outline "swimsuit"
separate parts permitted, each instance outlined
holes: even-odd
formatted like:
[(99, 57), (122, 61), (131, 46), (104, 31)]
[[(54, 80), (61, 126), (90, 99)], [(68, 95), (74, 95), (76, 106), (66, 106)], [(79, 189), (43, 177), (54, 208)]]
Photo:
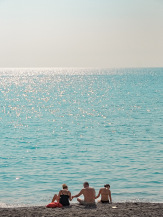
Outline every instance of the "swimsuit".
[(70, 205), (69, 200), (69, 195), (66, 195), (62, 193), (62, 195), (60, 195), (60, 199), (59, 202), (64, 206), (69, 206)]
[(83, 200), (81, 200), (80, 203), (82, 205), (91, 205), (89, 206), (95, 205), (95, 202), (87, 202)]
[(101, 203), (109, 203), (109, 200), (106, 201), (102, 200), (101, 199)]

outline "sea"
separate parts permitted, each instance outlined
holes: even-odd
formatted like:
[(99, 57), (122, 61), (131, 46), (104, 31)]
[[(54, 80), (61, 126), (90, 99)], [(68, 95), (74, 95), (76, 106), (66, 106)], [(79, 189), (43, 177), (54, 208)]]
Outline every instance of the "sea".
[(46, 205), (51, 202), (53, 195), (61, 189), (63, 182), (67, 184), (72, 195), (77, 194), (83, 186), (83, 182), (88, 181), (90, 186), (94, 187), (97, 193), (104, 184), (110, 184), (113, 202), (163, 202), (163, 68), (115, 68), (111, 69), (99, 68), (6, 68), (0, 68), (0, 207), (10, 207)]

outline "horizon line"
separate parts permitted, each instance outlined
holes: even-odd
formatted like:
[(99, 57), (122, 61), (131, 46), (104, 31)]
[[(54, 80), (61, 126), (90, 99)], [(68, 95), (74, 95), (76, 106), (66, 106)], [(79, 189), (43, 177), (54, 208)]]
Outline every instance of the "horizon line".
[(163, 66), (146, 66), (148, 67), (144, 66), (136, 66), (130, 67), (132, 66), (128, 67), (130, 66), (124, 67), (80, 67), (76, 66), (78, 67), (69, 66), (65, 67), (67, 66), (61, 67), (60, 65), (59, 67), (55, 66), (45, 66), (39, 67), (39, 66), (37, 67), (0, 67), (0, 69), (68, 69), (66, 68), (73, 69), (131, 69), (135, 68), (134, 69), (140, 68), (144, 69), (142, 68), (163, 68)]

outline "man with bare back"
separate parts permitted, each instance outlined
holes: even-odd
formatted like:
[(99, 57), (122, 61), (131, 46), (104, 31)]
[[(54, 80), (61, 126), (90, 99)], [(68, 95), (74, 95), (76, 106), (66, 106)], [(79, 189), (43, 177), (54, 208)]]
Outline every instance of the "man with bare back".
[[(84, 188), (76, 195), (72, 196), (72, 199), (76, 197), (77, 197), (77, 199), (78, 202), (83, 205), (91, 205), (95, 204), (95, 189), (90, 187), (89, 188), (89, 184), (88, 182), (84, 182), (83, 186)], [(79, 198), (78, 198), (81, 194), (82, 195), (84, 196), (84, 200), (83, 200)]]

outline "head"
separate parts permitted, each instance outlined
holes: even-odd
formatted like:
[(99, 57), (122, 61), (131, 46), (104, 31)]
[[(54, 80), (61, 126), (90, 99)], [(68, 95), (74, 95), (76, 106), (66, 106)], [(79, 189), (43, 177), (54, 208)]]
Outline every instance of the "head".
[(84, 188), (89, 187), (89, 183), (88, 182), (84, 182), (83, 184)]
[(104, 187), (109, 189), (110, 187), (110, 185), (109, 184), (105, 184)]
[(66, 184), (62, 184), (62, 188), (64, 189), (68, 189), (68, 186)]

